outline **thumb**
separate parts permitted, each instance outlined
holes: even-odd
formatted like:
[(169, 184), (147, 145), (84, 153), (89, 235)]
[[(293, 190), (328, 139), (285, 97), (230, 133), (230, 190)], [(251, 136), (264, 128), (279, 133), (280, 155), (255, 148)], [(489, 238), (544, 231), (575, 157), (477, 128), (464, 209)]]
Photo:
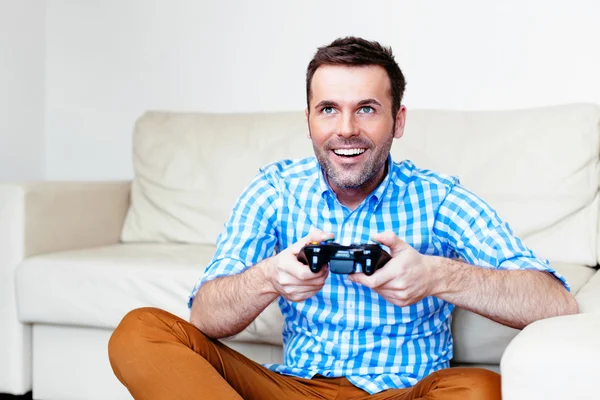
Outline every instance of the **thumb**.
[(363, 273), (356, 273), (348, 275), (348, 279), (352, 282), (359, 283), (363, 285), (368, 286), (368, 279), (369, 277)]
[(316, 242), (320, 243), (320, 242), (334, 238), (334, 233), (326, 233), (318, 229), (315, 229), (310, 231), (308, 235), (301, 239), (293, 245), (293, 249), (296, 254), (307, 244), (312, 242)]
[(409, 245), (401, 239), (394, 233), (390, 231), (387, 231), (382, 233), (377, 234), (371, 238), (373, 240), (390, 248), (392, 258), (393, 257), (400, 252), (409, 247)]

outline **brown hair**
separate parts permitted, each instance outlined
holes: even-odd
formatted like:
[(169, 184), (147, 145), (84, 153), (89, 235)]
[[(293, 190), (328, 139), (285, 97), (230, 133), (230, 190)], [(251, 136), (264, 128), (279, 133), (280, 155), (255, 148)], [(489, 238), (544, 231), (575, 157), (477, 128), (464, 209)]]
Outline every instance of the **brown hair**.
[(392, 116), (395, 117), (400, 107), (406, 84), (405, 79), (398, 65), (394, 59), (391, 47), (384, 47), (376, 41), (368, 41), (364, 39), (356, 37), (347, 37), (343, 38), (338, 38), (328, 45), (319, 48), (310, 62), (307, 69), (306, 80), (307, 106), (310, 112), (311, 84), (314, 73), (320, 66), (327, 65), (336, 65), (359, 66), (379, 65), (385, 69), (389, 77), (391, 86), (392, 108)]

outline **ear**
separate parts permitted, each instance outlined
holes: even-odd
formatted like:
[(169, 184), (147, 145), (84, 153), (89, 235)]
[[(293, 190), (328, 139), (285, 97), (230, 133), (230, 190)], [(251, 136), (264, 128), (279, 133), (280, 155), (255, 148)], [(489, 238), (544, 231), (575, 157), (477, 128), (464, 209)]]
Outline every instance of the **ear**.
[(307, 136), (310, 140), (311, 138), (310, 126), (309, 117), (309, 109), (307, 108), (305, 108), (305, 115), (307, 126)]
[(395, 119), (395, 125), (394, 138), (399, 138), (403, 137), (406, 118), (407, 111), (405, 106), (401, 104), (400, 108), (397, 113)]

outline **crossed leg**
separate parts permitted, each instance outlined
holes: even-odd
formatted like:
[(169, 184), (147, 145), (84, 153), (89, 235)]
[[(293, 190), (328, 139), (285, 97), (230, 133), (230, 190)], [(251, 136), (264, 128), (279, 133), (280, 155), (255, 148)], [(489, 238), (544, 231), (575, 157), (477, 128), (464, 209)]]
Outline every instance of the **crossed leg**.
[(361, 399), (382, 400), (386, 399), (407, 400), (427, 399), (446, 400), (489, 400), (500, 399), (500, 375), (487, 370), (475, 368), (450, 368), (432, 373), (410, 388), (389, 390), (372, 395), (354, 386), (345, 378), (322, 378), (304, 379), (278, 374), (249, 359), (218, 341), (209, 339), (190, 323), (163, 310), (152, 308), (141, 308), (132, 311), (125, 316), (111, 337), (109, 344), (109, 357), (115, 375), (127, 388), (135, 399), (143, 400), (188, 399), (226, 400), (253, 399), (293, 400), (300, 399)]

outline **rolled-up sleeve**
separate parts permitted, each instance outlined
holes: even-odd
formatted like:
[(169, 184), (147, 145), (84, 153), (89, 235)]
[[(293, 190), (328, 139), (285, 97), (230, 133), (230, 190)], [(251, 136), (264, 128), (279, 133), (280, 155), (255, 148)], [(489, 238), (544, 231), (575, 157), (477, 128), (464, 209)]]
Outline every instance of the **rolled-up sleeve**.
[(462, 259), (471, 264), (482, 267), (503, 270), (536, 270), (549, 273), (559, 280), (566, 289), (570, 291), (570, 286), (564, 277), (551, 268), (547, 260), (541, 258), (524, 244), (521, 239), (514, 235), (508, 223), (502, 221), (496, 212), (485, 201), (458, 184), (452, 187), (440, 205), (434, 225), (434, 233)]
[(253, 180), (239, 198), (222, 232), (217, 239), (217, 250), (212, 260), (205, 270), (203, 275), (195, 285), (188, 299), (188, 307), (191, 308), (194, 298), (202, 285), (216, 278), (238, 274), (262, 260), (273, 255), (277, 241), (276, 229), (278, 196), (276, 189), (265, 174), (261, 171)]

